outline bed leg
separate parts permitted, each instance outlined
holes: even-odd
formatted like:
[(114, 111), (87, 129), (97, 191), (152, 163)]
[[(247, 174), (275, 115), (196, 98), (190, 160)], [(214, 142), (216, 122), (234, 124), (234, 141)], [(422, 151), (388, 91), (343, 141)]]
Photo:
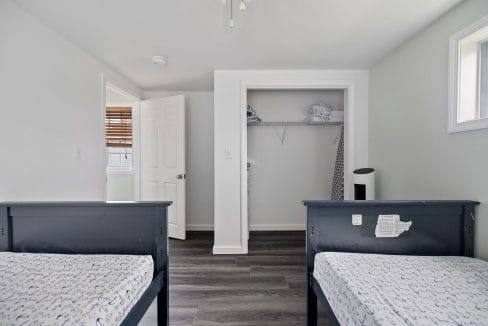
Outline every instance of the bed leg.
[(317, 314), (318, 316), (317, 307), (317, 297), (313, 289), (311, 279), (308, 280), (307, 293), (307, 326), (317, 326)]
[(168, 326), (169, 324), (169, 302), (168, 298), (169, 292), (168, 283), (166, 282), (165, 286), (161, 290), (158, 295), (157, 298), (157, 314), (158, 326)]

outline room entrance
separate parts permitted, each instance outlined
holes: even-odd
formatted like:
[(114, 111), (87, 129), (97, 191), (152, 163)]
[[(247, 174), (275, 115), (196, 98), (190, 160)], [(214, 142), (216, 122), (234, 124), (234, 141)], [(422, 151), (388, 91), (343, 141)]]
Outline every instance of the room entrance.
[(139, 145), (139, 123), (138, 119), (139, 115), (139, 100), (125, 92), (111, 85), (106, 85), (105, 98), (105, 140), (106, 162), (106, 200), (111, 201), (134, 201), (140, 199), (140, 187), (139, 183), (140, 175), (139, 160), (140, 156)]
[(105, 84), (105, 93), (104, 119), (106, 164), (105, 168), (106, 178), (106, 201), (172, 201), (168, 209), (168, 233), (169, 237), (185, 240), (186, 236), (185, 186), (186, 182), (185, 161), (185, 97), (181, 95), (143, 100), (138, 99), (110, 84)]

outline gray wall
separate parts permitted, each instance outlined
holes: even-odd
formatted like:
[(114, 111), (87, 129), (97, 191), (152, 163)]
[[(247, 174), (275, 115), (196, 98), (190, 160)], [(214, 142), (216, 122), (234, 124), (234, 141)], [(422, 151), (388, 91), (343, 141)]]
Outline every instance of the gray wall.
[[(277, 126), (249, 126), (248, 131), (248, 159), (251, 164), (248, 182), (248, 196), (250, 230), (289, 230), (305, 228), (306, 210), (302, 203), (303, 199), (329, 199), (337, 146), (334, 141), (339, 130), (338, 126), (288, 126), (283, 144), (280, 139), (285, 127)], [(264, 121), (302, 121), (308, 117), (308, 109), (312, 104), (324, 102), (336, 109), (343, 110), (344, 92), (340, 90), (254, 90), (248, 92), (248, 102)]]
[(102, 105), (102, 94), (101, 73), (114, 84), (138, 95), (141, 91), (121, 76), (111, 70), (58, 34), (49, 29), (12, 1), (0, 1), (0, 96), (2, 103), (0, 110), (0, 148), (2, 152), (0, 163), (0, 200), (103, 200), (105, 196), (105, 161)]
[(385, 199), (470, 199), (482, 201), (476, 223), (476, 255), (488, 260), (488, 177), (486, 170), (488, 163), (488, 129), (451, 134), (447, 134), (448, 39), (453, 34), (488, 13), (488, 1), (484, 0), (464, 2), (385, 58), (370, 70), (370, 98), (369, 131), (370, 165), (378, 170), (377, 190), (380, 198)]
[(186, 182), (186, 206), (187, 230), (213, 230), (213, 204), (214, 200), (213, 196), (214, 192), (213, 163), (213, 92), (207, 91), (174, 92), (156, 91), (149, 91), (144, 94), (145, 99), (175, 95), (181, 94), (185, 95), (186, 105), (186, 173), (187, 177)]

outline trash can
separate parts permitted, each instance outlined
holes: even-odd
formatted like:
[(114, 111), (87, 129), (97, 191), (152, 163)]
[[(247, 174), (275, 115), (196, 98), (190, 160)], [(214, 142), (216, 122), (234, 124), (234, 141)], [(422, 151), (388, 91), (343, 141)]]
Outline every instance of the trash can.
[(353, 171), (354, 193), (354, 200), (375, 200), (375, 170), (371, 168), (361, 168)]

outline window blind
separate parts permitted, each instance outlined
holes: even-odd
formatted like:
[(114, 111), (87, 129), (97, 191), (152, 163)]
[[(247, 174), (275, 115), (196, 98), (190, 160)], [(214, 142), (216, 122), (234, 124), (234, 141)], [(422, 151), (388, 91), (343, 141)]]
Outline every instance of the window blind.
[(106, 131), (106, 147), (119, 148), (132, 148), (132, 107), (106, 107), (106, 115), (105, 119)]

